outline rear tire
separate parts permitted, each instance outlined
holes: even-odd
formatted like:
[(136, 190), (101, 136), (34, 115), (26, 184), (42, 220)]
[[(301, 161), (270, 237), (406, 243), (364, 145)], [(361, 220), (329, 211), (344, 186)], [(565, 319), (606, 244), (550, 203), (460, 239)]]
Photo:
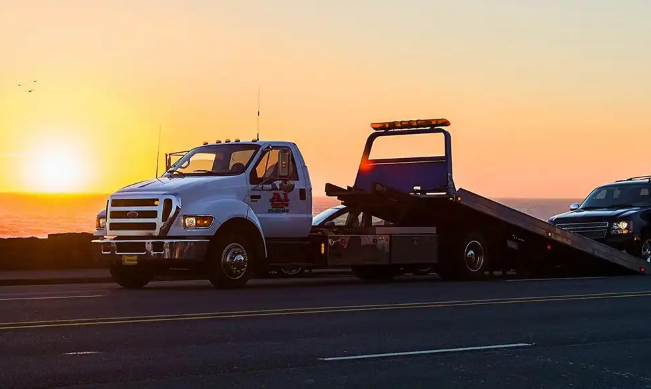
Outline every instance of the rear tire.
[(208, 253), (207, 262), (209, 270), (209, 280), (216, 289), (227, 289), (244, 287), (253, 274), (253, 269), (256, 259), (255, 250), (246, 237), (228, 233), (216, 238), (212, 244)]
[(141, 267), (135, 266), (111, 265), (110, 272), (112, 278), (117, 284), (126, 289), (140, 289), (147, 285), (153, 278), (151, 274)]
[(489, 248), (486, 241), (480, 233), (473, 232), (468, 234), (463, 238), (455, 242), (449, 249), (444, 251), (444, 257), (437, 272), (443, 279), (456, 280), (477, 280), (485, 278), (485, 273), (490, 267), (490, 263)]

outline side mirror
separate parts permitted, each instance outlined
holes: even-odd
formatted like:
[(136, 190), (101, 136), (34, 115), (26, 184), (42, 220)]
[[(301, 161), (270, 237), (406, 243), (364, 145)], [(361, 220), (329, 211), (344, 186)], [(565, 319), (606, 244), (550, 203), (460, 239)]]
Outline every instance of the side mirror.
[(295, 185), (294, 181), (290, 180), (285, 180), (281, 182), (279, 186), (282, 191), (286, 193), (289, 193), (293, 191), (295, 187)]
[(580, 205), (581, 204), (575, 203), (574, 203), (570, 205), (570, 210), (573, 211), (579, 209)]
[(290, 178), (292, 173), (291, 168), (291, 152), (288, 148), (279, 150), (278, 163), (278, 171), (279, 179), (284, 179), (286, 180)]

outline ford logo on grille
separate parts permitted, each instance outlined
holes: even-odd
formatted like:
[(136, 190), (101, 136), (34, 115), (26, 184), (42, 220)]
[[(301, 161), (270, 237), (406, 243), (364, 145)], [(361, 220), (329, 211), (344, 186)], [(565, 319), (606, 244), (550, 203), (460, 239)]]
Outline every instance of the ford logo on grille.
[(134, 218), (138, 217), (138, 213), (139, 212), (131, 211), (127, 213), (127, 217), (130, 218)]

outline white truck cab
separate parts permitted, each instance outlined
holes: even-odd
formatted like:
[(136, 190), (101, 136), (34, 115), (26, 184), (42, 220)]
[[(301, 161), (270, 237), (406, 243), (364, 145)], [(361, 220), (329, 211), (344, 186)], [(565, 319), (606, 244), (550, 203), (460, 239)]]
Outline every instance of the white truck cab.
[[(166, 171), (161, 177), (133, 184), (121, 189), (109, 196), (104, 221), (98, 221), (95, 235), (105, 235), (95, 242), (102, 245), (102, 253), (111, 259), (111, 272), (116, 282), (124, 287), (142, 287), (153, 277), (146, 271), (153, 263), (182, 268), (201, 263), (216, 287), (231, 287), (246, 282), (254, 270), (253, 257), (258, 262), (268, 254), (266, 242), (271, 239), (290, 240), (307, 239), (312, 227), (312, 187), (307, 166), (296, 144), (289, 142), (258, 141), (244, 142), (227, 140), (223, 142), (206, 143), (187, 152), (172, 164), (168, 162)], [(218, 255), (221, 259), (217, 265), (205, 258)]]

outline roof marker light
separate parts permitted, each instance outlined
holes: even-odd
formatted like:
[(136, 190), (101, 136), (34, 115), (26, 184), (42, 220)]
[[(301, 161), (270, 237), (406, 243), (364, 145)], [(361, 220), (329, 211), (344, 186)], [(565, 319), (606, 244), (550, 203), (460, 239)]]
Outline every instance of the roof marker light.
[(209, 142), (205, 141), (204, 140), (203, 145), (208, 145), (208, 143)]
[(218, 144), (223, 142), (220, 140), (218, 140), (214, 143), (217, 143)]
[(447, 119), (440, 118), (442, 119), (426, 119), (408, 120), (402, 121), (384, 122), (372, 123), (371, 126), (375, 131), (384, 130), (405, 129), (409, 129), (431, 127), (436, 127), (441, 126), (446, 127), (451, 125)]
[(226, 138), (224, 142), (226, 143), (230, 143), (231, 142), (230, 139), (227, 138), (227, 140)]

